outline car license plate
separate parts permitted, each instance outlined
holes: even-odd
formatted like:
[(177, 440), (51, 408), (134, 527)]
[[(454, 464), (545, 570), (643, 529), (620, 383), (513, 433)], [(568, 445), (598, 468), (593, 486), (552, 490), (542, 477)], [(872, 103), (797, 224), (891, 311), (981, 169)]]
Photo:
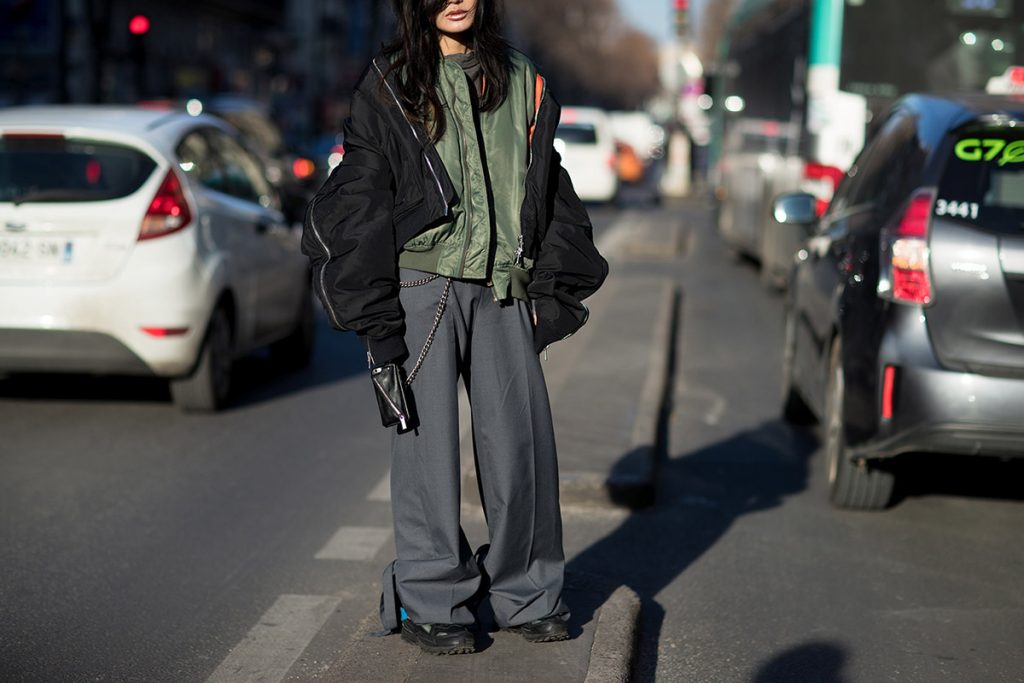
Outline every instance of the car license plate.
[(0, 261), (8, 262), (37, 263), (70, 263), (73, 255), (73, 243), (69, 240), (54, 238), (22, 237), (0, 237)]

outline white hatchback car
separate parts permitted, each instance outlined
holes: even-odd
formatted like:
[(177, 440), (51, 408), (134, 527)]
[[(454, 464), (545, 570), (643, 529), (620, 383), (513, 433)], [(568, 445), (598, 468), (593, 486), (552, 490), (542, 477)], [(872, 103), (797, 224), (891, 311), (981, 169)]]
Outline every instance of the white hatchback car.
[(561, 117), (555, 136), (555, 147), (580, 199), (587, 202), (607, 203), (613, 201), (619, 189), (615, 140), (611, 122), (606, 112), (600, 109), (583, 107), (567, 107), (562, 110)]
[(237, 142), (233, 129), (218, 118), (117, 107), (47, 106), (0, 110), (0, 372), (75, 372), (149, 375), (169, 378), (174, 402), (187, 411), (213, 411), (222, 406), (228, 394), (233, 359), (266, 345), (290, 365), (303, 366), (311, 356), (314, 322), (308, 262), (299, 251), (299, 234), (286, 224), (259, 162)]

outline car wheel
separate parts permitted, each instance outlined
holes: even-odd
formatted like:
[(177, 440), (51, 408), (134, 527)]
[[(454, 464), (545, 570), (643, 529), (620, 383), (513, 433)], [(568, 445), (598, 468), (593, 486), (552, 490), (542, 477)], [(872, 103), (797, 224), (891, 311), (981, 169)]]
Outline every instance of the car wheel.
[(189, 376), (171, 381), (170, 385), (173, 401), (182, 411), (202, 413), (216, 411), (224, 406), (230, 389), (233, 360), (232, 335), (231, 323), (224, 308), (218, 307), (211, 318), (195, 369)]
[(760, 263), (759, 278), (762, 286), (771, 293), (780, 293), (784, 291), (787, 283), (785, 273), (780, 271), (773, 262), (771, 255), (774, 251), (769, 243), (769, 231), (767, 227), (762, 227), (759, 248), (759, 259)]
[(785, 325), (783, 355), (782, 390), (782, 415), (787, 422), (797, 425), (809, 425), (816, 423), (816, 418), (794, 384), (793, 377), (793, 370), (796, 353), (796, 316), (791, 307), (787, 307), (785, 318)]
[(776, 294), (783, 293), (786, 289), (788, 284), (785, 274), (780, 272), (777, 268), (772, 268), (769, 260), (766, 255), (765, 245), (762, 245), (759, 278), (762, 285), (768, 292)]
[(307, 288), (303, 296), (299, 319), (293, 331), (286, 337), (271, 345), (270, 350), (273, 361), (283, 368), (290, 370), (299, 370), (309, 366), (312, 360), (315, 336), (315, 309), (312, 294)]
[(830, 358), (830, 370), (825, 413), (825, 450), (828, 469), (829, 496), (832, 503), (838, 508), (865, 510), (881, 510), (888, 506), (892, 500), (895, 483), (895, 475), (864, 460), (854, 462), (849, 456), (845, 434), (844, 406), (845, 386), (842, 363), (841, 342), (837, 339), (833, 346)]

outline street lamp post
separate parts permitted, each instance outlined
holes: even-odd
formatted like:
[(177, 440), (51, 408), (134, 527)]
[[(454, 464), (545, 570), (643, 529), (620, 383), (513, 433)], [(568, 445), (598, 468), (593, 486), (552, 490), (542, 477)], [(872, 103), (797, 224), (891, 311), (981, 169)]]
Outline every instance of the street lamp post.
[(688, 78), (684, 71), (683, 64), (688, 41), (688, 28), (689, 0), (673, 0), (675, 35), (673, 43), (673, 63), (670, 71), (672, 80), (671, 89), (672, 126), (669, 138), (666, 168), (661, 183), (661, 192), (667, 196), (684, 197), (690, 192), (690, 143), (683, 128), (681, 100), (684, 88), (688, 86)]

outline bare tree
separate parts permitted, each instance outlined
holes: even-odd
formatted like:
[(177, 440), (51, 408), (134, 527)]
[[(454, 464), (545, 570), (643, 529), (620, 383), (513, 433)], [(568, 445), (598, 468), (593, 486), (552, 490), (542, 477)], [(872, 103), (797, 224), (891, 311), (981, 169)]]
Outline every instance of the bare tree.
[(509, 14), (513, 29), (513, 40), (535, 59), (546, 77), (552, 82), (562, 101), (583, 104), (594, 104), (611, 108), (637, 108), (659, 90), (657, 47), (653, 39), (626, 25), (613, 0), (566, 0), (556, 3), (551, 0), (518, 0)]

